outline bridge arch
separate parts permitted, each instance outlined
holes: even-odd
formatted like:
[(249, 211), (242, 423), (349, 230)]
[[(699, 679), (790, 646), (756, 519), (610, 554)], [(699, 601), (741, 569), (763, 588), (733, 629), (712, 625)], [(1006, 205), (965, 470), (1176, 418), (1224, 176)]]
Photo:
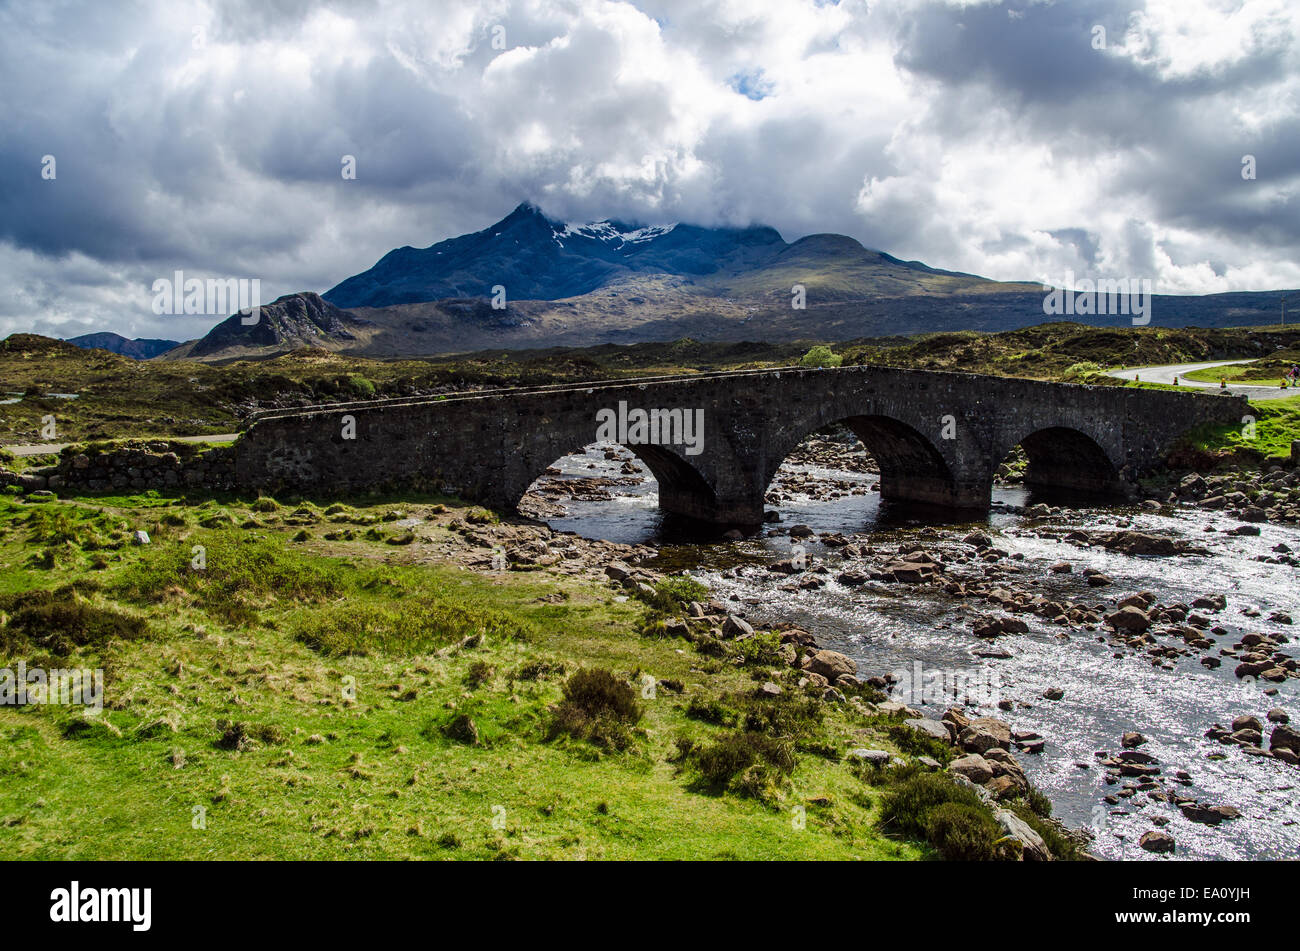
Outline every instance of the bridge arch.
[[(658, 506), (663, 511), (698, 519), (710, 519), (715, 515), (718, 503), (717, 494), (704, 475), (682, 456), (665, 446), (648, 444), (606, 443), (618, 446), (630, 452), (647, 468), (658, 484)], [(532, 454), (533, 463), (523, 469), (522, 484), (514, 487), (510, 493), (510, 505), (515, 509), (534, 483), (558, 460), (567, 455), (581, 454), (590, 446), (599, 444), (579, 438), (564, 443), (556, 442), (543, 452)]]
[(1027, 462), (1024, 482), (1030, 489), (1074, 491), (1101, 494), (1114, 494), (1121, 490), (1119, 468), (1104, 447), (1093, 435), (1068, 425), (1050, 425), (1035, 429), (1004, 448), (1003, 458), (1018, 445), (1023, 449)]
[(785, 459), (809, 435), (829, 425), (838, 423), (847, 427), (855, 434), (876, 461), (880, 471), (880, 488), (882, 500), (923, 504), (947, 508), (965, 507), (968, 503), (948, 461), (931, 440), (909, 423), (889, 415), (868, 413), (844, 415), (834, 418), (819, 419), (777, 446), (761, 481), (764, 493)]

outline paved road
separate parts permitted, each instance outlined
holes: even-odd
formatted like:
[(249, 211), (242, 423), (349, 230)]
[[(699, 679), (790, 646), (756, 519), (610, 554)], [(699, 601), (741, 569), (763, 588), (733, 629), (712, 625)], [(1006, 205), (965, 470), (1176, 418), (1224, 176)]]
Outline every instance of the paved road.
[[(1132, 380), (1139, 377), (1144, 382), (1174, 384), (1176, 379), (1179, 386), (1220, 390), (1219, 384), (1215, 383), (1186, 379), (1186, 374), (1198, 370), (1254, 362), (1250, 360), (1232, 360), (1226, 361), (1133, 368), (1115, 371), (1108, 371), (1108, 375), (1118, 378)], [(1227, 393), (1244, 396), (1254, 400), (1265, 400), (1286, 398), (1300, 394), (1300, 390), (1293, 388), (1282, 389), (1278, 387), (1229, 383)]]
[[(57, 453), (73, 443), (40, 443), (42, 444), (8, 445), (1, 447), (16, 456), (27, 456), (51, 453)], [(166, 436), (150, 437), (132, 437), (133, 439), (200, 443), (230, 442), (239, 437), (238, 433), (226, 434), (183, 437)]]

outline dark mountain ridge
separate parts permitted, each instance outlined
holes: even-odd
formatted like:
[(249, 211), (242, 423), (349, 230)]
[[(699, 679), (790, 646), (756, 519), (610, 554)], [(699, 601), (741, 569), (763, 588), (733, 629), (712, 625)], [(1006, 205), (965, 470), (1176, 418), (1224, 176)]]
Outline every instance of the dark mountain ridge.
[(138, 360), (146, 360), (173, 349), (181, 344), (177, 341), (145, 338), (129, 339), (119, 334), (111, 332), (96, 332), (68, 338), (67, 342), (84, 349), (102, 349)]

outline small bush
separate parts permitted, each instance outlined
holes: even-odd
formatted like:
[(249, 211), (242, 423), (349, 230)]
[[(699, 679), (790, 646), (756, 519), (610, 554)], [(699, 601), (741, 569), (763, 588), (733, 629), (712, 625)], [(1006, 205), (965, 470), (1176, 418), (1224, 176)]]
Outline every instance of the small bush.
[(744, 665), (751, 666), (773, 667), (783, 664), (781, 653), (780, 633), (772, 631), (756, 632), (753, 637), (746, 638), (735, 645), (736, 653)]
[(546, 679), (553, 675), (562, 675), (566, 669), (563, 662), (552, 662), (537, 660), (523, 665), (512, 675), (512, 679), (523, 681), (534, 681)]
[(497, 514), (484, 508), (478, 507), (473, 507), (465, 514), (465, 521), (471, 524), (498, 524), (500, 520)]
[(946, 802), (932, 808), (925, 816), (925, 836), (946, 861), (987, 861), (998, 857), (997, 841), (1004, 835), (1000, 828), (986, 812), (978, 808), (955, 802)]
[(454, 717), (442, 730), (443, 734), (454, 741), (469, 745), (478, 745), (480, 741), (480, 732), (473, 719), (467, 714), (462, 713)]
[(609, 671), (598, 668), (577, 670), (563, 687), (564, 698), (552, 715), (548, 740), (563, 734), (591, 742), (598, 747), (622, 751), (632, 746), (633, 738), (630, 728), (640, 720), (643, 714), (632, 687)]
[(953, 747), (933, 737), (893, 721), (886, 726), (889, 738), (900, 751), (915, 756), (930, 756), (945, 766), (953, 757)]
[(829, 346), (823, 345), (817, 345), (808, 350), (800, 359), (799, 365), (803, 367), (818, 368), (831, 368), (840, 367), (843, 362), (843, 357), (833, 352)]
[(470, 666), (465, 677), (467, 686), (472, 690), (477, 689), (486, 683), (490, 682), (495, 673), (495, 668), (484, 660), (476, 660)]
[(653, 585), (654, 594), (635, 593), (637, 597), (655, 609), (665, 614), (679, 613), (690, 602), (707, 600), (710, 592), (706, 586), (688, 575), (679, 575), (662, 578)]
[(693, 696), (688, 702), (685, 712), (687, 717), (718, 726), (734, 726), (738, 724), (741, 715), (737, 710), (718, 699)]
[(752, 798), (768, 800), (793, 772), (796, 762), (793, 745), (789, 740), (746, 731), (726, 734), (712, 745), (691, 750), (689, 756), (698, 771), (701, 784), (717, 791), (728, 790)]
[(1085, 361), (1073, 364), (1064, 371), (1061, 378), (1066, 382), (1087, 382), (1093, 378), (1102, 374), (1102, 368), (1094, 362)]
[[(1031, 788), (1028, 805), (1017, 802), (1008, 803), (1007, 807), (1030, 826), (1043, 839), (1044, 843), (1055, 858), (1065, 860), (1079, 860), (1082, 856), (1082, 850), (1078, 842), (1064, 834), (1062, 830), (1055, 822), (1049, 821), (1047, 815), (1040, 811), (1042, 805), (1034, 806), (1035, 798), (1047, 799), (1040, 791)], [(1047, 808), (1050, 815), (1050, 801)]]
[(358, 397), (365, 399), (369, 399), (374, 397), (376, 393), (376, 387), (374, 383), (366, 377), (354, 374), (348, 377), (346, 383), (351, 392)]
[(958, 785), (951, 777), (938, 773), (917, 773), (899, 783), (885, 794), (882, 806), (881, 821), (886, 828), (914, 838), (926, 838), (926, 821), (930, 810), (949, 802), (982, 810), (982, 801), (976, 791)]

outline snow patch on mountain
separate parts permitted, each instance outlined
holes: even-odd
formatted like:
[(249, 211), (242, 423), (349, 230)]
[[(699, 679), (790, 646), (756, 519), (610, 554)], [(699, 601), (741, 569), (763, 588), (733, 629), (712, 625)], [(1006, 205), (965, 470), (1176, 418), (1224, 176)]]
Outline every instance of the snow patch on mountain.
[(622, 230), (627, 227), (610, 220), (604, 220), (583, 224), (566, 223), (562, 230), (553, 230), (553, 236), (557, 244), (564, 248), (563, 239), (569, 237), (583, 237), (600, 241), (612, 245), (617, 249), (629, 244), (636, 244), (652, 240), (668, 233), (677, 227), (677, 223), (661, 226), (643, 226)]

